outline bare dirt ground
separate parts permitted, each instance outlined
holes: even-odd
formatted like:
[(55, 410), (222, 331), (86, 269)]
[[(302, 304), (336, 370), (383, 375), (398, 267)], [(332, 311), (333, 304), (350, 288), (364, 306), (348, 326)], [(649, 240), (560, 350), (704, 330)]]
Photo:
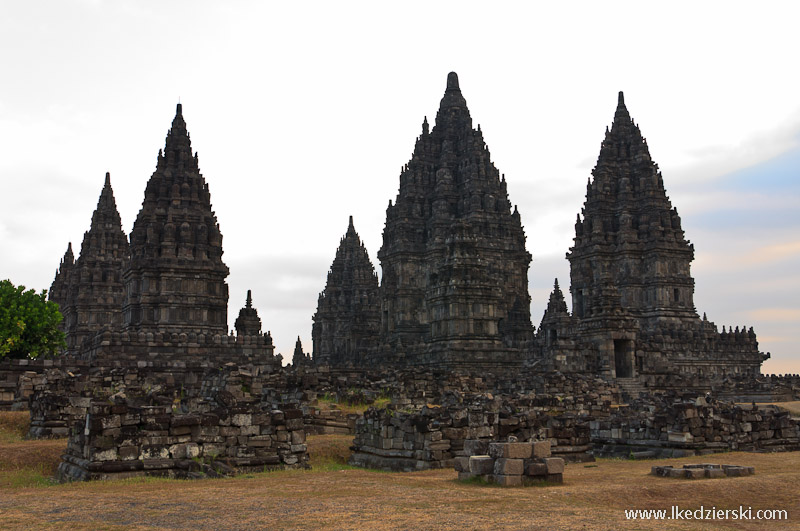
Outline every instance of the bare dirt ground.
[[(594, 464), (568, 464), (563, 485), (520, 488), (507, 488), (459, 482), (451, 469), (413, 473), (390, 473), (344, 467), (350, 436), (320, 436), (308, 438), (313, 471), (281, 471), (220, 480), (181, 481), (152, 479), (53, 485), (40, 479), (7, 481), (10, 472), (54, 465), (53, 454), (65, 441), (0, 441), (0, 529), (247, 529), (743, 529), (800, 529), (800, 453), (769, 454), (729, 453), (705, 457), (702, 461), (756, 466), (755, 477), (691, 480), (659, 478), (648, 475), (651, 465), (701, 462), (701, 458), (642, 461), (602, 460)], [(719, 508), (785, 509), (790, 521), (626, 521), (624, 509), (669, 509), (676, 504), (682, 509)]]

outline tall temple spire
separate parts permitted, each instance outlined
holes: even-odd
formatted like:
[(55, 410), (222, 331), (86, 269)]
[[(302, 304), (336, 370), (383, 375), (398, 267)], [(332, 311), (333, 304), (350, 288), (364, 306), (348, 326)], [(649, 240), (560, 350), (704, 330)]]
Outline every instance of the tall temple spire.
[[(125, 305), (125, 324), (128, 329), (155, 332), (195, 332), (207, 334), (227, 334), (227, 311), (228, 289), (225, 279), (229, 270), (222, 260), (222, 237), (216, 216), (211, 207), (209, 187), (199, 170), (196, 156), (192, 152), (190, 138), (182, 112), (182, 105), (178, 104), (163, 150), (159, 155), (156, 169), (148, 182), (143, 203), (131, 233), (131, 261), (125, 272), (125, 283), (130, 286)], [(173, 290), (177, 282), (191, 287), (179, 292)], [(161, 279), (164, 271), (169, 271), (169, 279)]]
[(318, 364), (343, 365), (360, 365), (363, 357), (369, 349), (374, 347), (380, 321), (380, 307), (378, 282), (374, 267), (362, 242), (354, 227), (353, 217), (350, 216), (347, 230), (336, 251), (336, 255), (328, 273), (325, 289), (319, 296), (317, 310), (313, 317), (312, 336), (314, 362)]
[[(432, 130), (417, 138), (411, 158), (401, 169), (398, 198), (388, 208), (382, 246), (378, 254), (382, 268), (382, 343), (390, 350), (400, 343), (435, 363), (459, 365), (459, 351), (467, 357), (478, 351), (495, 353), (497, 358), (514, 357), (520, 361), (525, 343), (532, 338), (527, 279), (527, 271), (531, 258), (525, 249), (525, 237), (518, 212), (513, 214), (504, 180), (492, 161), (481, 130), (475, 130), (456, 72), (450, 72)], [(467, 314), (453, 308), (468, 308)]]
[[(52, 287), (64, 317), (63, 328), (66, 335), (67, 352), (78, 353), (84, 341), (104, 328), (115, 328), (122, 324), (122, 307), (124, 296), (122, 277), (123, 263), (129, 259), (128, 239), (123, 231), (110, 180), (110, 174), (106, 172), (104, 183), (95, 209), (92, 215), (90, 229), (84, 233), (79, 256), (74, 262), (68, 275), (59, 274)], [(72, 251), (70, 243), (65, 260), (72, 262)]]
[[(678, 316), (694, 316), (693, 281), (688, 271), (693, 257), (693, 246), (685, 240), (679, 216), (667, 197), (658, 167), (653, 161), (640, 130), (630, 117), (624, 101), (624, 95), (620, 91), (612, 125), (602, 142), (596, 166), (592, 171), (593, 180), (588, 187), (583, 210), (583, 220), (576, 223), (575, 244), (568, 255), (572, 272), (573, 310), (578, 318), (610, 311), (621, 305), (625, 311), (636, 314), (662, 312)], [(648, 263), (674, 261), (670, 267), (668, 276)], [(599, 245), (604, 249), (603, 260), (614, 261), (600, 268), (596, 254)], [(614, 248), (625, 252), (611, 253)], [(587, 263), (594, 264), (587, 270)]]

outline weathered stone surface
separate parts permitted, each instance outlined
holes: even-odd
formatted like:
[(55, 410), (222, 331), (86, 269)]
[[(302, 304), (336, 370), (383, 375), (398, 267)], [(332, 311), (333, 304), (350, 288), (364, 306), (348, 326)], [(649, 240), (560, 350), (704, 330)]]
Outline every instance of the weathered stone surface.
[(500, 475), (496, 474), (492, 476), (492, 481), (496, 483), (501, 486), (508, 487), (521, 487), (523, 484), (523, 475)]
[(548, 439), (547, 441), (536, 441), (532, 443), (532, 456), (538, 458), (543, 458), (551, 456), (551, 443)]
[(500, 458), (495, 460), (494, 471), (494, 475), (522, 475), (524, 472), (524, 463), (523, 459)]
[(477, 475), (494, 474), (494, 458), (487, 455), (483, 456), (469, 456), (469, 469), (470, 473)]
[(544, 462), (547, 468), (547, 474), (559, 474), (564, 472), (565, 463), (562, 458), (554, 457), (544, 458)]

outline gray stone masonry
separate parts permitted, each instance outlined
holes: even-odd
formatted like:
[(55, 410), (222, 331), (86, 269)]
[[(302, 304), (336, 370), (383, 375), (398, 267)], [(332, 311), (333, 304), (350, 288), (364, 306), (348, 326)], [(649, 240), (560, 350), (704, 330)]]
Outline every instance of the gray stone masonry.
[[(533, 441), (529, 442), (488, 442), (488, 455), (470, 455), (454, 460), (454, 466), (460, 480), (467, 480), (478, 477), (488, 482), (510, 487), (515, 487), (532, 484), (537, 482), (562, 483), (565, 463), (563, 458), (551, 457), (549, 450), (549, 441)], [(483, 450), (485, 441), (465, 441), (464, 448), (471, 450)]]

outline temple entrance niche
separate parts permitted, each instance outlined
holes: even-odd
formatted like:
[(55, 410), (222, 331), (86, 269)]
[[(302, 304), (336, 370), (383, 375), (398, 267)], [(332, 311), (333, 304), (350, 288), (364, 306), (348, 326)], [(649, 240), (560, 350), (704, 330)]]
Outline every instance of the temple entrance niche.
[(614, 339), (614, 350), (615, 370), (617, 378), (628, 378), (633, 376), (634, 359), (633, 341), (628, 339)]

